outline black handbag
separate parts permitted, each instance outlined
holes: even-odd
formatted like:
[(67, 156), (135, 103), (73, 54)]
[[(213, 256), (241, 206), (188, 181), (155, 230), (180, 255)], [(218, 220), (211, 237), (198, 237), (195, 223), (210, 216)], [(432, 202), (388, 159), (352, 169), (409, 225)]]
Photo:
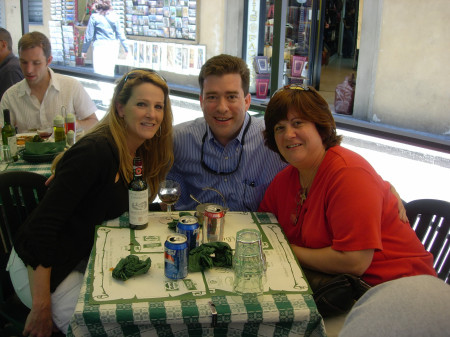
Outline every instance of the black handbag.
[(371, 286), (358, 277), (350, 274), (344, 274), (332, 275), (304, 268), (303, 271), (313, 292), (313, 297), (319, 312), (323, 317), (327, 317), (342, 314), (348, 312), (354, 304)]

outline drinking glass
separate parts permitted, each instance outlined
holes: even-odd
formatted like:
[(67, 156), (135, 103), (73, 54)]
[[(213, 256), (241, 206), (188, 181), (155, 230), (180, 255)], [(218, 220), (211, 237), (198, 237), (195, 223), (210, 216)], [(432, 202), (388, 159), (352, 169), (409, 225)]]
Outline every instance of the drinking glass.
[(259, 231), (255, 229), (244, 229), (237, 232), (236, 241), (235, 252), (233, 260), (234, 275), (234, 291), (239, 294), (263, 294), (264, 289), (266, 265), (265, 256), (262, 249), (261, 235)]
[(11, 163), (13, 162), (13, 158), (12, 158), (9, 145), (2, 145), (2, 154), (3, 162), (7, 163)]
[(160, 220), (163, 223), (168, 223), (173, 221), (171, 206), (176, 203), (179, 199), (181, 194), (181, 188), (179, 183), (175, 181), (169, 180), (165, 180), (160, 183), (159, 186), (158, 196), (163, 203), (167, 205), (167, 216)]
[(37, 133), (41, 139), (46, 140), (53, 134), (53, 127), (49, 126), (47, 127), (42, 127), (42, 128), (37, 130)]

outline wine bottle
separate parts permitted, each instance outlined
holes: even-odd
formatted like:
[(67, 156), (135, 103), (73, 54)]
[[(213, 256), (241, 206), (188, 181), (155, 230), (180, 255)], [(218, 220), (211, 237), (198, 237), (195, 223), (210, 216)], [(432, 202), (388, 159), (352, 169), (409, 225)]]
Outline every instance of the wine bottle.
[(9, 109), (5, 109), (3, 110), (4, 120), (4, 125), (2, 129), (2, 136), (3, 146), (9, 146), (10, 154), (14, 161), (18, 161), (17, 140), (15, 128), (11, 125), (10, 118), (10, 113)]
[(130, 228), (135, 229), (145, 229), (148, 225), (148, 186), (146, 182), (143, 178), (143, 174), (142, 161), (140, 157), (135, 157), (133, 161), (133, 179), (130, 183), (128, 187), (129, 191), (129, 220)]

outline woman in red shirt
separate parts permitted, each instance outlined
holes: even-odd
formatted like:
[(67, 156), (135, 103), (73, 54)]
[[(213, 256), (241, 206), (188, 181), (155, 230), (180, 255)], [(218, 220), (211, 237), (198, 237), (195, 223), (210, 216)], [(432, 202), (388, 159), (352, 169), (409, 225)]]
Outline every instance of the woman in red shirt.
[(371, 285), (407, 276), (424, 274), (435, 275), (432, 254), (426, 251), (409, 224), (400, 220), (397, 197), (391, 190), (390, 184), (382, 179), (363, 157), (339, 145), (343, 136), (337, 136), (335, 123), (326, 101), (311, 87), (292, 85), (278, 90), (270, 100), (265, 115), (265, 144), (290, 165), (278, 174), (267, 190), (258, 210), (274, 213), (283, 228), (295, 254), (303, 267), (329, 274), (341, 274), (346, 273), (358, 276)]

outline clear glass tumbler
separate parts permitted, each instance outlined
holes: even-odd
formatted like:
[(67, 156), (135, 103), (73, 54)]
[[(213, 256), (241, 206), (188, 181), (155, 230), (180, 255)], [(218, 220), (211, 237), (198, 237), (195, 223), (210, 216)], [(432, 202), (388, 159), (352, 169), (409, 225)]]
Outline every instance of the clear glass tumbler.
[(234, 292), (241, 294), (262, 294), (264, 291), (266, 265), (265, 256), (262, 248), (261, 235), (259, 231), (255, 229), (243, 229), (238, 232), (236, 238), (235, 254), (233, 259), (234, 277)]

